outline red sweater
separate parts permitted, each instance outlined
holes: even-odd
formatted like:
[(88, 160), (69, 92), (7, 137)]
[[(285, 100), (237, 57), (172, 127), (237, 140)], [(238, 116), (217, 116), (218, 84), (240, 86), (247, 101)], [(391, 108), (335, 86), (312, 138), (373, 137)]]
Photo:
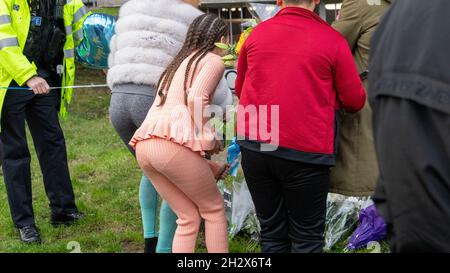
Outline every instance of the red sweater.
[[(236, 84), (236, 93), (240, 100), (240, 107), (238, 111), (237, 132), (238, 136), (264, 143), (270, 142), (292, 150), (319, 155), (334, 155), (335, 131), (335, 111), (342, 108), (349, 112), (357, 112), (365, 105), (366, 95), (349, 47), (344, 37), (313, 12), (301, 8), (289, 7), (283, 9), (273, 18), (258, 25), (242, 47), (238, 63), (238, 74)], [(270, 135), (271, 125), (271, 114), (251, 118), (241, 107), (255, 105), (259, 114), (262, 105), (272, 106), (279, 105), (279, 120), (278, 125), (279, 133), (270, 137), (258, 130), (257, 137), (250, 130), (266, 124)], [(272, 125), (277, 126), (276, 122)]]

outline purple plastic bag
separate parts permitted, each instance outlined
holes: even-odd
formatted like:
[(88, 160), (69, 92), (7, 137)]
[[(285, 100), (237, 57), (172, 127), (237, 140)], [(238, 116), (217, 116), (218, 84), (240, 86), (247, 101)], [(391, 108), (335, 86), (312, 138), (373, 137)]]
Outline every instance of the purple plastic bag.
[(386, 227), (387, 226), (383, 218), (378, 214), (376, 210), (375, 205), (370, 206), (361, 210), (359, 218), (359, 225), (351, 237), (348, 244), (346, 248), (350, 250), (358, 249), (366, 246), (369, 242), (374, 241), (378, 241), (383, 240), (386, 236), (387, 232)]

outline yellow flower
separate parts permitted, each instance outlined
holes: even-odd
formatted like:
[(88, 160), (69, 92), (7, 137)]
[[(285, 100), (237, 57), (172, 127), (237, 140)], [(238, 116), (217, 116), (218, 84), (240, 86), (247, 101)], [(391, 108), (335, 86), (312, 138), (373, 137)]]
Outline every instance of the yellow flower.
[(251, 28), (247, 28), (241, 35), (238, 44), (236, 46), (235, 53), (239, 55), (243, 45), (253, 30), (253, 27), (249, 27)]

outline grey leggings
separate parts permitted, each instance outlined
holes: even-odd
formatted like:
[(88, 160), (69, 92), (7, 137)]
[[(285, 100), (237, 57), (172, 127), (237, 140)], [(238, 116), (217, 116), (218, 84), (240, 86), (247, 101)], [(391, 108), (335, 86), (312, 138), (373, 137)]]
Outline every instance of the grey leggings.
[[(110, 116), (112, 124), (123, 141), (133, 154), (135, 154), (134, 150), (128, 144), (135, 132), (141, 125), (145, 118), (155, 98), (155, 88), (150, 86), (127, 84), (114, 87), (110, 105)], [(144, 233), (144, 238), (148, 238), (159, 237), (156, 249), (156, 253), (170, 253), (172, 248), (172, 242), (177, 225), (176, 223), (177, 217), (173, 212), (165, 201), (162, 203), (159, 216), (160, 224), (160, 230), (159, 235), (157, 229), (157, 216), (158, 202), (159, 198), (155, 189), (149, 180), (144, 176), (142, 176), (139, 192), (139, 199), (141, 210)]]
[(151, 86), (128, 84), (124, 85), (114, 86), (110, 106), (110, 114), (111, 122), (122, 140), (127, 146), (134, 155), (134, 151), (128, 144), (136, 131), (142, 124), (155, 98), (155, 88)]

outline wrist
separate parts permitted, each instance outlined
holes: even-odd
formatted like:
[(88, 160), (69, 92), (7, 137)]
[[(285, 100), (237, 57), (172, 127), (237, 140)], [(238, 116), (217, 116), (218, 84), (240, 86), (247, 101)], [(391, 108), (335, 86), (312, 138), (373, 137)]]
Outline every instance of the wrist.
[(23, 73), (17, 74), (15, 77), (15, 81), (21, 86), (22, 86), (28, 82), (28, 81), (37, 76), (38, 76), (37, 71), (36, 72), (33, 68), (32, 70), (27, 71)]
[(25, 83), (27, 83), (34, 78), (38, 76), (39, 75), (35, 74), (33, 75), (26, 80)]

